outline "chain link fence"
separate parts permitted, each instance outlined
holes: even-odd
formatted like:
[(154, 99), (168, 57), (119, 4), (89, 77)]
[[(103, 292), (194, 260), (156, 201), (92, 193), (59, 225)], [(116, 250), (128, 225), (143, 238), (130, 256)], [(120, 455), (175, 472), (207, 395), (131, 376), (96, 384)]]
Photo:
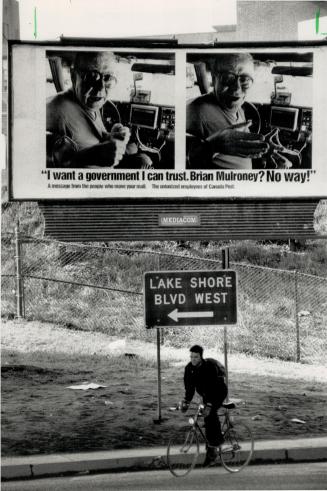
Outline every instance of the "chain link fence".
[[(102, 332), (116, 336), (143, 339), (154, 339), (144, 327), (143, 286), (143, 275), (145, 271), (168, 270), (217, 270), (222, 268), (221, 261), (184, 255), (144, 250), (132, 250), (105, 244), (95, 245), (62, 242), (26, 236), (20, 236), (22, 290), (22, 315), (28, 319), (57, 323), (68, 328)], [(228, 327), (228, 344), (230, 352), (241, 352), (254, 355), (315, 363), (324, 363), (327, 346), (327, 278), (299, 273), (295, 271), (286, 271), (231, 262), (230, 269), (236, 270), (238, 277), (238, 325)], [(17, 272), (15, 267), (17, 246), (13, 235), (2, 237), (2, 315), (12, 318), (17, 314)], [(194, 343), (201, 343), (208, 347), (221, 349), (223, 345), (223, 327), (180, 327), (165, 329), (163, 333), (164, 343), (182, 347)]]
[(15, 290), (16, 286), (15, 273), (15, 243), (13, 235), (7, 236), (2, 235), (1, 240), (1, 292), (2, 314), (13, 318), (16, 312), (16, 301)]

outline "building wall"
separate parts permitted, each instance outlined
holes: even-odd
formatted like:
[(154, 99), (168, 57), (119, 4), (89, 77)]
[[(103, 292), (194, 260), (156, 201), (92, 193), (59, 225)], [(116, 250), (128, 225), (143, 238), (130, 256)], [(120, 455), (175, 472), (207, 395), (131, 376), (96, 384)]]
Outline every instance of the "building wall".
[(3, 0), (3, 57), (6, 58), (8, 54), (8, 49), (7, 47), (9, 39), (19, 39), (19, 5), (17, 0)]
[[(216, 32), (191, 34), (178, 34), (174, 36), (181, 43), (211, 43), (216, 41), (221, 42), (254, 41), (296, 41), (298, 38), (298, 23), (305, 20), (314, 19), (318, 8), (322, 17), (327, 15), (327, 2), (321, 1), (291, 1), (259, 0), (255, 1), (245, 0), (237, 0), (237, 26), (228, 26), (216, 27)], [(168, 39), (172, 36), (159, 36), (159, 37)]]
[[(238, 1), (237, 10), (238, 26), (236, 31), (235, 41), (260, 41), (265, 40), (269, 41), (288, 40), (297, 40), (298, 36), (297, 28), (299, 22), (315, 18), (316, 12), (319, 8), (322, 16), (327, 15), (327, 6), (326, 2), (304, 1), (242, 1)], [(223, 39), (220, 35), (218, 39)]]

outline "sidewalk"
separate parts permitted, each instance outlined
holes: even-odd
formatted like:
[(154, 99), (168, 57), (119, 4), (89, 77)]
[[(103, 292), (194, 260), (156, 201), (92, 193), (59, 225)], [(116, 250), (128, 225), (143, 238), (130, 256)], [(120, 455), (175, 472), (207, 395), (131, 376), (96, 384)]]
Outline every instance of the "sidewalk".
[[(155, 447), (154, 448), (134, 449), (63, 454), (42, 455), (19, 457), (4, 457), (1, 462), (2, 480), (58, 475), (68, 473), (82, 473), (102, 471), (114, 472), (118, 471), (149, 470), (162, 469), (166, 468), (166, 447)], [(284, 462), (327, 461), (327, 437), (317, 437), (319, 438), (300, 439), (268, 440), (255, 442), (255, 450), (251, 463)]]

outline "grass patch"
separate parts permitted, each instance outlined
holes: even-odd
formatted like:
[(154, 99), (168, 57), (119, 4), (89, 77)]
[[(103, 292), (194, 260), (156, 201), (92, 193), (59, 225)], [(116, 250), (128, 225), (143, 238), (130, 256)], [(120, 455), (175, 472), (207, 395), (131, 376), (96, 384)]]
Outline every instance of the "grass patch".
[[(153, 421), (157, 416), (157, 373), (155, 360), (140, 356), (132, 358), (121, 356), (75, 355), (59, 353), (46, 353), (37, 351), (26, 353), (5, 350), (2, 361), (5, 368), (2, 373), (2, 456), (44, 454), (66, 452), (76, 452), (166, 445), (172, 431), (178, 426), (185, 424), (189, 416), (169, 412), (168, 408), (183, 397), (183, 373), (184, 361), (175, 362), (162, 360), (162, 408), (163, 424), (157, 426)], [(325, 399), (327, 391), (327, 385), (320, 382), (306, 383), (301, 379), (288, 379), (261, 374), (256, 374), (230, 371), (230, 392), (232, 397), (242, 397), (247, 403), (245, 407), (235, 412), (235, 416), (250, 424), (257, 439), (319, 436), (326, 428)], [(96, 390), (81, 391), (68, 389), (67, 386), (93, 381), (107, 387)], [(306, 423), (300, 426), (290, 421), (294, 416), (303, 419)]]

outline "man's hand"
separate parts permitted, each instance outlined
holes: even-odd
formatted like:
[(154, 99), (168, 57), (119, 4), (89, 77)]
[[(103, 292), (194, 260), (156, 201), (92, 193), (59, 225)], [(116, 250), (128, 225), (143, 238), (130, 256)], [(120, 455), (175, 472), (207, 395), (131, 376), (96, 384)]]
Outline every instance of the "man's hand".
[(130, 131), (128, 127), (126, 127), (119, 123), (113, 125), (110, 133), (110, 137), (111, 137), (110, 141), (113, 145), (115, 154), (112, 166), (114, 167), (118, 165), (120, 161), (123, 157), (126, 151), (126, 147), (130, 138)]
[(229, 155), (236, 155), (244, 157), (259, 158), (266, 152), (267, 152), (269, 147), (268, 143), (264, 141), (264, 136), (239, 130), (246, 130), (252, 123), (252, 121), (248, 121), (240, 124), (233, 125), (225, 129), (220, 130), (207, 138), (206, 141), (209, 145), (213, 153), (221, 153)]
[(279, 139), (279, 129), (275, 128), (265, 136), (265, 141), (267, 141), (269, 145), (269, 150), (264, 159), (266, 166), (269, 161), (274, 165), (276, 169), (287, 169), (292, 168), (293, 165), (291, 160), (287, 157), (291, 155), (296, 156), (300, 162), (300, 157), (299, 153), (292, 150), (288, 149), (282, 145)]
[(292, 162), (283, 155), (278, 152), (270, 155), (270, 157), (272, 162), (273, 162), (277, 169), (288, 169), (292, 168), (293, 165)]
[(189, 406), (189, 402), (188, 402), (184, 400), (185, 401), (182, 401), (181, 405), (181, 409), (182, 413), (184, 413), (188, 410)]
[(85, 167), (89, 168), (108, 167), (116, 167), (125, 154), (127, 145), (130, 138), (130, 129), (120, 124), (115, 124), (112, 129), (111, 133), (107, 134), (106, 140), (101, 143), (88, 147), (74, 153), (70, 162), (70, 167)]

